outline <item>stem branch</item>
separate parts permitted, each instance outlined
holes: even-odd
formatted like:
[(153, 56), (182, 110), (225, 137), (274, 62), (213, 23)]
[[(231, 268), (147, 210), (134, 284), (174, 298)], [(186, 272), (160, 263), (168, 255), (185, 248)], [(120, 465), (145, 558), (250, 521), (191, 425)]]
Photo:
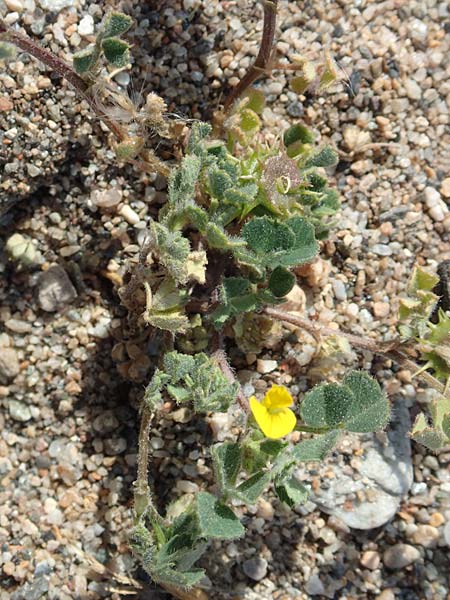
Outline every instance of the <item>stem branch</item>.
[(228, 111), (236, 99), (240, 97), (245, 91), (249, 87), (260, 77), (266, 73), (269, 65), (273, 47), (276, 26), (277, 8), (278, 0), (263, 0), (264, 16), (262, 37), (259, 52), (254, 62), (244, 76), (232, 90), (224, 103), (224, 112)]
[(417, 374), (417, 376), (431, 387), (441, 394), (445, 395), (446, 390), (445, 386), (429, 373), (425, 371), (418, 372), (420, 367), (412, 360), (407, 355), (401, 347), (401, 342), (399, 339), (388, 342), (382, 342), (368, 338), (357, 336), (352, 334), (314, 323), (306, 318), (291, 314), (279, 309), (271, 307), (266, 307), (261, 311), (271, 317), (278, 320), (293, 324), (307, 331), (317, 339), (323, 336), (338, 336), (346, 338), (353, 347), (363, 350), (369, 351), (375, 354), (381, 355), (392, 360), (401, 366)]
[(0, 18), (0, 34), (2, 34), (2, 40), (14, 45), (43, 63), (52, 70), (69, 82), (69, 83), (89, 105), (95, 113), (105, 124), (118, 139), (122, 140), (126, 138), (126, 133), (120, 125), (106, 116), (90, 93), (88, 83), (77, 74), (71, 66), (50, 51), (36, 43), (32, 38), (8, 27), (4, 21)]

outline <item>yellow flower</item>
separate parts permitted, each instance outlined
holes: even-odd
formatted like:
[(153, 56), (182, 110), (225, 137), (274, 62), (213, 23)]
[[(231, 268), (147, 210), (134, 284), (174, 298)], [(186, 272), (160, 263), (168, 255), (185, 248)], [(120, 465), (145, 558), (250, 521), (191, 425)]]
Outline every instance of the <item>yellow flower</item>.
[(288, 434), (295, 428), (296, 422), (296, 418), (293, 412), (288, 407), (293, 404), (293, 399), (291, 395), (284, 386), (274, 385), (266, 394), (262, 402), (259, 402), (253, 395), (249, 400), (251, 411), (257, 423), (266, 437), (274, 439), (280, 438)]

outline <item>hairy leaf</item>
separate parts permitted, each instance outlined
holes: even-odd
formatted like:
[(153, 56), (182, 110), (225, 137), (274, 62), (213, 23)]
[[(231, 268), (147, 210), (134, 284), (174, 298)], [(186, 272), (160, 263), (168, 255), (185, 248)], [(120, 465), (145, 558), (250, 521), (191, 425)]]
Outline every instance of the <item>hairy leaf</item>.
[(224, 492), (234, 487), (241, 465), (241, 449), (239, 444), (235, 443), (224, 443), (222, 444), (213, 446), (211, 449), (215, 474), (220, 488)]
[(108, 38), (122, 35), (128, 31), (133, 23), (133, 19), (131, 17), (120, 12), (110, 12), (105, 18), (103, 22), (101, 27), (100, 34), (102, 38)]
[(130, 57), (129, 51), (130, 47), (128, 43), (117, 38), (107, 38), (102, 41), (102, 47), (106, 60), (113, 66), (117, 68), (123, 68), (129, 63)]
[(245, 532), (244, 528), (232, 510), (228, 507), (218, 501), (216, 497), (207, 492), (199, 492), (196, 498), (198, 522), (199, 522), (200, 535), (205, 538), (228, 539), (232, 539), (242, 537)]
[(261, 471), (256, 473), (239, 485), (236, 489), (233, 495), (248, 504), (254, 504), (270, 482), (271, 478), (271, 473)]
[(277, 297), (282, 297), (289, 293), (292, 289), (295, 283), (296, 279), (294, 275), (284, 267), (276, 267), (272, 273), (271, 273), (268, 285), (272, 293)]
[(285, 503), (291, 508), (294, 508), (299, 505), (305, 503), (308, 497), (308, 489), (303, 484), (299, 482), (295, 476), (290, 476), (286, 478), (277, 478), (274, 483), (274, 490), (280, 500)]

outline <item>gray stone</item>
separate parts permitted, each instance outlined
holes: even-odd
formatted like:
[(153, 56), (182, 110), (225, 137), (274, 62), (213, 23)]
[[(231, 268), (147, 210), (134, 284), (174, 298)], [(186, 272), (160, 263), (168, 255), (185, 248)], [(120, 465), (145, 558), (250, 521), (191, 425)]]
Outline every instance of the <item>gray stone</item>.
[(37, 286), (37, 296), (40, 307), (47, 312), (55, 312), (65, 305), (69, 304), (77, 297), (77, 293), (65, 270), (59, 264), (51, 267), (40, 275)]
[(22, 422), (26, 422), (30, 420), (32, 416), (30, 409), (27, 405), (15, 399), (10, 399), (8, 405), (10, 415), (15, 421)]
[(20, 371), (20, 367), (16, 351), (12, 348), (4, 347), (0, 347), (0, 382), (6, 383), (15, 377)]
[(39, 600), (45, 597), (49, 589), (49, 583), (47, 579), (43, 576), (39, 576), (34, 578), (34, 580), (24, 585), (11, 596), (11, 600)]
[(311, 493), (310, 499), (326, 512), (338, 518), (350, 527), (363, 530), (379, 527), (391, 519), (398, 510), (402, 497), (409, 491), (413, 478), (413, 471), (411, 457), (411, 444), (407, 434), (410, 426), (409, 412), (404, 403), (398, 402), (392, 411), (393, 419), (387, 434), (366, 434), (362, 442), (363, 453), (358, 463), (354, 463), (353, 469), (333, 464), (334, 479), (328, 481), (328, 488), (323, 488)]
[(415, 547), (408, 544), (399, 543), (392, 546), (385, 551), (383, 555), (383, 562), (386, 567), (393, 570), (399, 570), (411, 564), (420, 558), (420, 552)]
[(256, 581), (260, 581), (266, 576), (268, 564), (265, 558), (257, 557), (246, 560), (243, 564), (243, 570), (246, 575), (250, 578)]
[(450, 546), (450, 521), (446, 523), (445, 527), (444, 525), (443, 533), (445, 542), (447, 545), (448, 546)]
[(305, 589), (306, 593), (313, 596), (316, 595), (322, 595), (326, 592), (324, 586), (322, 582), (316, 574), (313, 574), (308, 580), (306, 584)]

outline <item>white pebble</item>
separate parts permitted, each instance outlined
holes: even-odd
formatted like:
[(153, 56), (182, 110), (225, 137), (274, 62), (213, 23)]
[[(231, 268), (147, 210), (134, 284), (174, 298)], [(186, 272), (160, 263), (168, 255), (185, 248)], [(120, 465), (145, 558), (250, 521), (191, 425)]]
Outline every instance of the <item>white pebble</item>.
[(121, 209), (120, 208), (119, 213), (129, 224), (134, 225), (140, 221), (139, 215), (128, 205), (123, 205)]
[(78, 25), (78, 33), (82, 36), (89, 36), (93, 34), (94, 32), (94, 20), (92, 16), (90, 15), (85, 15), (81, 20)]
[(258, 359), (257, 362), (257, 372), (262, 374), (269, 373), (273, 371), (277, 368), (277, 361), (273, 360), (268, 360)]

